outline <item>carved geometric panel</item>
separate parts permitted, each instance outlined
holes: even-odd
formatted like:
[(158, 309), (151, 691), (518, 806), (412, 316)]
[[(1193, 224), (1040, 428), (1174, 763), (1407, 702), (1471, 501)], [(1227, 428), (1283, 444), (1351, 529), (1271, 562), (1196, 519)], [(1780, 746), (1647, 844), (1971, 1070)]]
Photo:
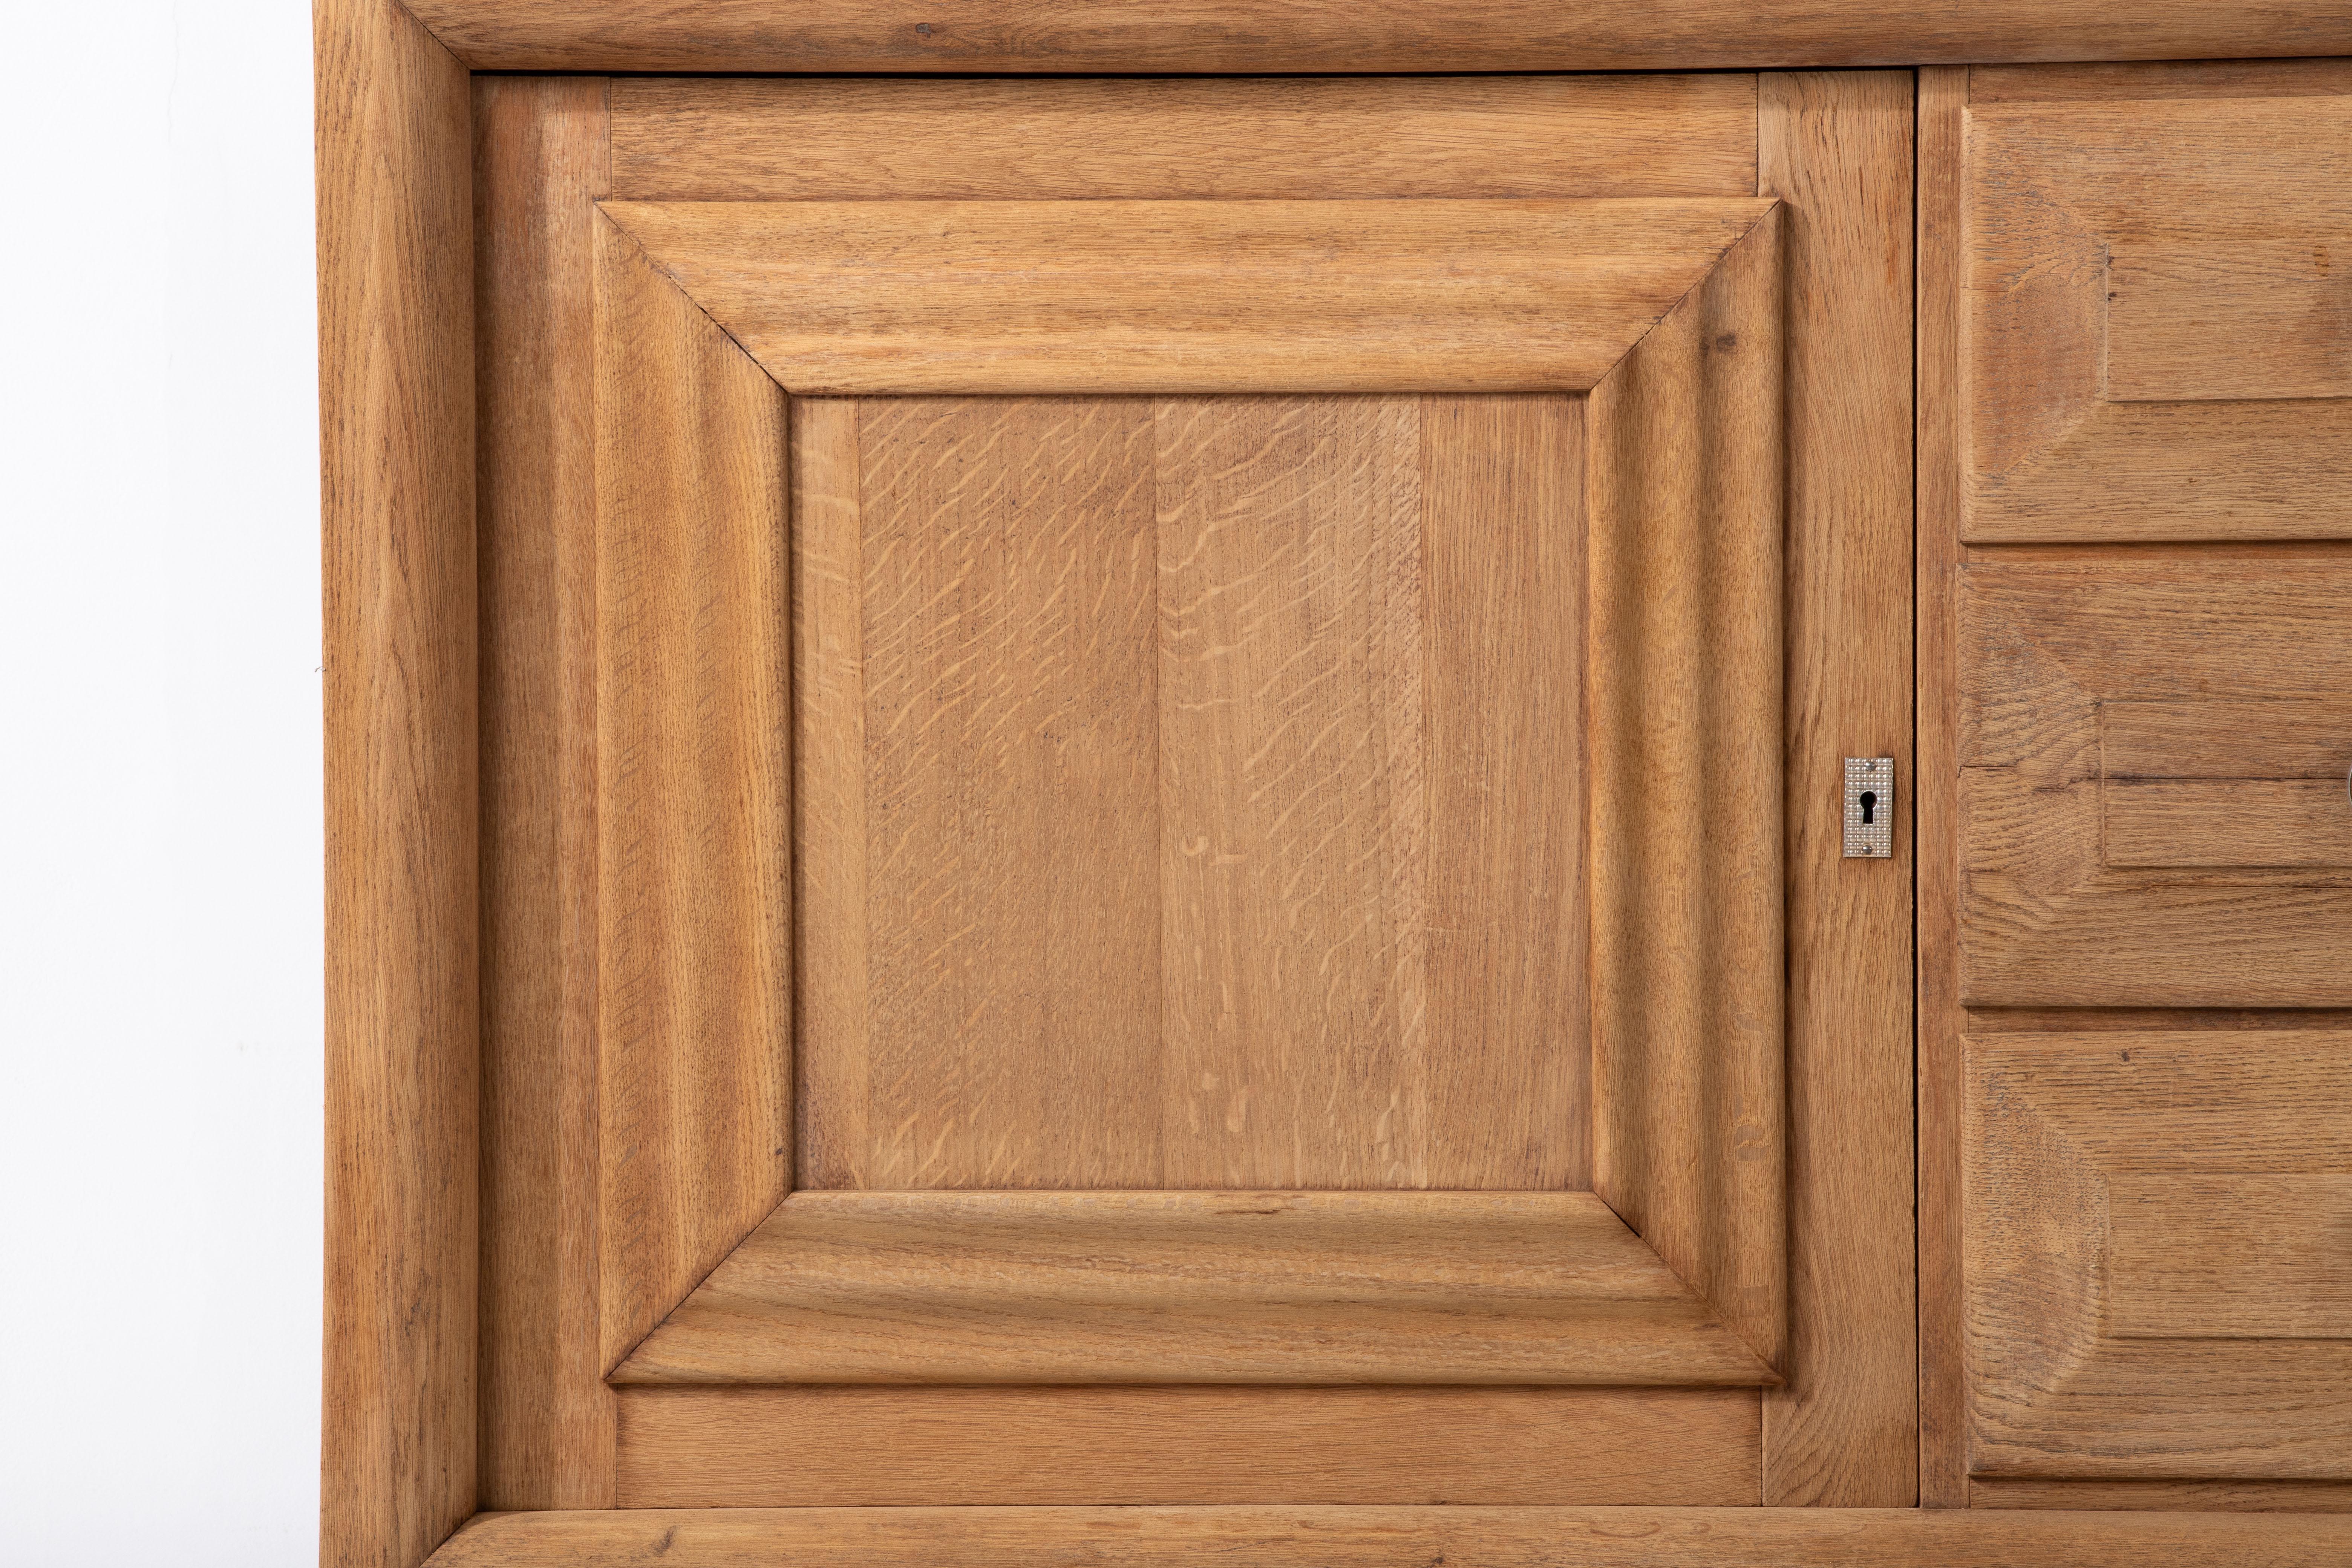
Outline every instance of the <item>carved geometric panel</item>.
[(1965, 538), (1969, 542), (2352, 538), (2352, 96), (2309, 96), (1979, 103), (1969, 109), (1964, 278), (1967, 407)]
[(2352, 1037), (2326, 1031), (2214, 1031), (1979, 1036), (1969, 1039), (1966, 1121), (1967, 1321), (1973, 1473), (1997, 1477), (2347, 1479), (2352, 1471)]

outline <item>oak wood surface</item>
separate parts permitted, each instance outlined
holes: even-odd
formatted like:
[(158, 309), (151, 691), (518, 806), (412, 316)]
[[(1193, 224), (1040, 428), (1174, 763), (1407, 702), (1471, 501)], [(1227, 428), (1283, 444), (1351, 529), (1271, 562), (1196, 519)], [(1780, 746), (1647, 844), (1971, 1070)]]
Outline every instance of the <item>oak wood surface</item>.
[(1348, 79), (1061, 79), (927, 80), (709, 78), (622, 79), (614, 89), (614, 195), (645, 201), (1160, 199), (1164, 200), (1640, 197), (1750, 195), (1756, 188), (1756, 79), (1727, 74), (1682, 76)]
[(2198, 1481), (2050, 1480), (1978, 1477), (1970, 1485), (1971, 1506), (1979, 1508), (2211, 1511), (2352, 1512), (2352, 1483), (2313, 1481)]
[(2070, 63), (2060, 65), (1978, 66), (1969, 72), (1968, 101), (1977, 105), (2032, 101), (2090, 101), (2215, 98), (2270, 98), (2331, 94), (2352, 90), (2352, 59), (2214, 60), (2133, 63)]
[(1765, 1384), (1777, 1377), (1592, 1194), (1579, 1193), (795, 1193), (614, 1373), (617, 1383), (1109, 1383)]
[(2302, 95), (2268, 97), (2275, 83), (2178, 68), (2162, 79), (2206, 87), (2199, 97), (2140, 98), (2129, 72), (2099, 77), (2109, 97), (2017, 100), (1970, 106), (1968, 161), (1969, 471), (1966, 536), (1969, 541), (2341, 538), (2352, 531), (2340, 500), (2352, 479), (2352, 335), (2337, 259), (2352, 237), (2352, 96), (2341, 70), (2306, 70)]
[(413, 1568), (474, 1510), (476, 1496), (478, 941), (472, 240), (467, 71), (390, 0), (321, 0), (315, 9), (325, 754), (325, 1257), (320, 1559), (337, 1568)]
[(1783, 760), (1783, 482), (1781, 237), (1779, 212), (1767, 216), (1589, 397), (1590, 669), (1594, 1191), (1773, 1366), (1785, 1351)]
[[(2119, 863), (2136, 846), (2102, 840), (2102, 802), (2147, 795), (2160, 779), (2101, 780), (2101, 712), (2151, 704), (2205, 707), (2199, 723), (2233, 725), (2235, 743), (2257, 772), (2273, 728), (2287, 728), (2292, 763), (2294, 724), (2269, 716), (2329, 709), (2352, 679), (2352, 642), (2343, 636), (2342, 608), (2352, 570), (2340, 557), (2243, 554), (2216, 548), (2192, 557), (1979, 558), (1961, 573), (1960, 802), (1965, 822), (1962, 953), (1966, 998), (1973, 1004), (2019, 1005), (2343, 1005), (2352, 995), (2342, 955), (2352, 927), (2345, 889), (2352, 878), (2321, 845), (2284, 863), (2264, 834), (2193, 825), (2180, 836), (2189, 867)], [(2321, 809), (2339, 824), (2352, 816), (2340, 784)], [(2232, 838), (2256, 863), (2217, 864)], [(2211, 740), (2178, 760), (2194, 773)], [(2140, 748), (2139, 766), (2164, 763)]]
[(2107, 1181), (2111, 1245), (2107, 1331), (2118, 1338), (2352, 1340), (2352, 1173), (2220, 1172), (2185, 1176), (2133, 1172), (2113, 1174)]
[(1751, 196), (1580, 201), (985, 202), (604, 203), (604, 209), (709, 314), (795, 395), (1580, 391), (1591, 386), (1757, 222), (1769, 204)]
[(2102, 831), (2107, 865), (2136, 867), (2297, 867), (2352, 868), (2352, 805), (2347, 803), (2346, 778), (2352, 773), (2352, 703), (2342, 700), (2250, 701), (2207, 698), (2184, 701), (2102, 703), (2099, 710)]
[(1587, 1178), (1579, 732), (1581, 584), (1579, 406), (1564, 398), (800, 400), (800, 570), (802, 1184), (814, 1187), (1580, 1187)]
[(791, 1184), (790, 748), (786, 638), (786, 401), (782, 391), (645, 259), (632, 239), (598, 219), (595, 258), (596, 727), (600, 1352), (608, 1369), (780, 1201)]
[(2151, 0), (2120, 30), (2110, 7), (2089, 0), (1948, 0), (1896, 11), (1865, 0), (1801, 0), (1763, 7), (1724, 0), (1600, 0), (1568, 13), (1539, 0), (1496, 0), (1471, 9), (1434, 0), (1390, 0), (1344, 8), (1317, 0), (974, 0), (950, 12), (858, 0), (807, 0), (784, 11), (765, 0), (709, 0), (656, 8), (614, 0), (416, 0), (413, 9), (469, 67), (488, 70), (1048, 74), (1632, 70), (1918, 65), (1922, 63), (2352, 54), (2352, 18), (2327, 0)]
[(1787, 1385), (1765, 1393), (1764, 1502), (1769, 1506), (1906, 1507), (1916, 1499), (1909, 841), (1900, 830), (1892, 861), (1843, 860), (1840, 828), (1843, 756), (1895, 756), (1899, 810), (1910, 801), (1912, 672), (1903, 628), (1910, 597), (1913, 79), (1908, 73), (1771, 74), (1759, 81), (1759, 193), (1782, 199), (1787, 265), (1788, 623), (1788, 763), (1790, 1352)]
[(2343, 1111), (2350, 1068), (2343, 1036), (2325, 1031), (2094, 1033), (1976, 1037), (1969, 1039), (1967, 1119), (1967, 1317), (1972, 1467), (1978, 1473), (2035, 1478), (2352, 1480), (2352, 1342), (2344, 1321), (2342, 1247), (2352, 1161), (2352, 1121)]
[(1917, 381), (1916, 616), (1916, 1061), (1920, 1501), (1926, 1508), (1963, 1508), (1969, 1501), (1961, 1345), (1960, 1085), (1963, 1023), (1958, 971), (1958, 679), (1957, 577), (1961, 551), (1960, 258), (1962, 166), (1969, 74), (1967, 68), (1930, 68), (1918, 73), (1916, 319)]
[(604, 194), (605, 84), (601, 79), (478, 77), (474, 85), (480, 619), (483, 960), (480, 1500), (494, 1510), (613, 1505), (613, 1408), (599, 1346), (597, 1262), (594, 339), (593, 201)]
[(914, 1561), (953, 1568), (1063, 1568), (1113, 1561), (1139, 1564), (1216, 1562), (1279, 1568), (1422, 1568), (1436, 1561), (1523, 1568), (2002, 1568), (2062, 1562), (2071, 1568), (2336, 1568), (2352, 1544), (2352, 1521), (2320, 1515), (2217, 1516), (2174, 1513), (2076, 1513), (1812, 1509), (1268, 1508), (661, 1510), (483, 1515), (434, 1559), (435, 1568), (761, 1568), (782, 1562), (818, 1561), (843, 1568), (894, 1568)]
[(845, 1387), (627, 1388), (620, 1392), (620, 1505), (627, 1508), (1307, 1502), (1339, 1504), (1517, 1504), (1753, 1505), (1758, 1496), (1758, 1394), (1738, 1389), (1481, 1388), (1163, 1388)]

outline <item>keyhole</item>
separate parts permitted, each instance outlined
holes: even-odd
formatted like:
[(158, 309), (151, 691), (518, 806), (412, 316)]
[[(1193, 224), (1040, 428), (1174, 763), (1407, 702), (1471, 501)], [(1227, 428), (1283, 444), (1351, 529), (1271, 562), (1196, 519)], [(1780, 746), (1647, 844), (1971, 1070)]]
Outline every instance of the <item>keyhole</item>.
[(1874, 825), (1874, 816), (1877, 799), (1876, 792), (1865, 791), (1860, 795), (1858, 801), (1863, 825)]

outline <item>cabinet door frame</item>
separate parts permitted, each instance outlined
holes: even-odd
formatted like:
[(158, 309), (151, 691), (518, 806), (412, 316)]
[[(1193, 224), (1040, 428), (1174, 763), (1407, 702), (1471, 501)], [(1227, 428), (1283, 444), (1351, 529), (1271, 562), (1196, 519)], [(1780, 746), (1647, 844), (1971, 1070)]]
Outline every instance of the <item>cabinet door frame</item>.
[[(1701, 0), (1557, 9), (1500, 3), (1471, 10), (1400, 0), (1368, 22), (1359, 8), (1301, 5), (1270, 23), (1258, 7), (1220, 0), (1167, 22), (1135, 10), (995, 0), (941, 26), (844, 0), (800, 9), (789, 26), (743, 0), (661, 8), (524, 0), (317, 0), (327, 821), (329, 1251), (323, 1560), (413, 1568), (475, 1512), (481, 1111), (477, 1089), (481, 1007), (471, 76), (474, 69), (889, 72), (1316, 72), (1826, 68), (1964, 61), (2291, 56), (2352, 52), (2352, 17), (2332, 4), (2281, 6), (2251, 20), (2240, 6), (2175, 0), (2117, 42), (2108, 8), (2087, 0), (2017, 0), (1921, 16), (1853, 0), (1829, 0), (1796, 16)], [(2341, 1531), (2311, 1520), (1929, 1516), (1891, 1510), (1120, 1510), (1133, 1562), (1183, 1555), (1244, 1531), (1263, 1561), (1307, 1560), (1318, 1531), (1357, 1531), (1363, 1560), (1427, 1562), (1432, 1546), (1503, 1559), (1543, 1557), (1556, 1542), (1589, 1530), (1619, 1562), (1747, 1562), (1762, 1553), (1858, 1552), (1872, 1561), (1987, 1562), (2063, 1550), (2077, 1562), (2180, 1560), (2222, 1544), (2316, 1563), (2344, 1545)], [(793, 1545), (858, 1551), (878, 1562), (943, 1550), (971, 1562), (1055, 1544), (1097, 1554), (1097, 1510), (1045, 1510), (993, 1539), (984, 1520), (806, 1510), (725, 1524), (595, 1511), (484, 1518), (449, 1547), (448, 1562), (518, 1563), (608, 1550), (614, 1562), (688, 1543), (701, 1563), (746, 1562)], [(1790, 757), (1792, 796), (1841, 742), (1807, 730), (1811, 749)], [(1808, 1154), (1801, 1081), (1793, 1138), (1801, 1166)]]

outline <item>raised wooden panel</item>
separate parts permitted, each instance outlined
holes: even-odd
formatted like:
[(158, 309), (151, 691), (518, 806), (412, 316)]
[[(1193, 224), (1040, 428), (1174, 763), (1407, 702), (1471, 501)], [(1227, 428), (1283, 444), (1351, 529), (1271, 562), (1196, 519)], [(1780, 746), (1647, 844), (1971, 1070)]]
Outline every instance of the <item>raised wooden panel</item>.
[(1680, 1274), (1717, 1304), (1764, 1359), (1778, 1364), (1785, 1342), (1785, 1000), (1782, 765), (1784, 537), (1780, 230), (1777, 214), (1759, 225), (1591, 395), (1590, 468), (1591, 577), (1589, 712), (1592, 775), (1592, 1017), (1595, 1094), (1594, 1189)]
[(599, 219), (595, 244), (596, 772), (599, 1303), (603, 1357), (608, 1369), (781, 1200), (791, 1182), (788, 670), (781, 628), (785, 617), (785, 398), (780, 388), (648, 264), (633, 241)]
[(2352, 702), (2342, 700), (2245, 702), (2217, 699), (2167, 702), (2108, 702), (2099, 705), (2105, 863), (2123, 867), (2271, 867), (2352, 869)]
[(2352, 537), (2352, 100), (2341, 71), (2309, 69), (2288, 97), (2271, 77), (2204, 77), (2204, 96), (2137, 95), (2133, 73), (2113, 74), (2100, 95), (1973, 101), (1968, 112), (1965, 278), (1968, 344), (1965, 538), (1974, 542), (2071, 540), (2213, 540)]
[(2112, 1244), (2108, 1331), (2116, 1338), (2352, 1340), (2352, 1173), (2285, 1174), (2231, 1172), (2189, 1177), (2128, 1172), (2108, 1180)]
[(2341, 849), (2352, 812), (2341, 769), (2352, 757), (2342, 693), (2352, 687), (2352, 644), (2344, 618), (2352, 565), (2328, 557), (2217, 552), (2134, 560), (1978, 560), (1961, 572), (1961, 772), (1964, 1000), (1974, 1005), (2330, 1005), (2352, 1001), (2352, 872)]
[(1602, 377), (1772, 205), (1758, 197), (1591, 201), (982, 202), (604, 203), (604, 210), (641, 242), (660, 268), (795, 395), (1583, 391)]
[(1566, 398), (929, 399), (799, 403), (802, 750), (802, 1185), (814, 1187), (1576, 1187), (1587, 1179), (1581, 884), (1580, 406)]
[(618, 1383), (1766, 1384), (1778, 1378), (1591, 1194), (1205, 1192), (1115, 1193), (795, 1193), (614, 1371)]
[(1981, 1475), (2046, 1478), (2352, 1480), (2352, 1322), (2344, 1312), (2346, 1242), (2352, 1222), (2352, 1039), (2317, 1030), (1979, 1036), (1969, 1038), (1966, 1134), (1967, 1321), (1972, 1470)]
[(1753, 1505), (1757, 1501), (1759, 1436), (1755, 1389), (1249, 1387), (1174, 1386), (1082, 1389), (1027, 1387), (632, 1387), (620, 1391), (620, 1507), (905, 1506), (1293, 1502), (1466, 1504)]
[(1758, 80), (1744, 74), (1458, 78), (850, 79), (729, 78), (624, 79), (614, 84), (613, 195), (646, 201), (1084, 199), (1217, 200), (1748, 195), (1756, 192)]

